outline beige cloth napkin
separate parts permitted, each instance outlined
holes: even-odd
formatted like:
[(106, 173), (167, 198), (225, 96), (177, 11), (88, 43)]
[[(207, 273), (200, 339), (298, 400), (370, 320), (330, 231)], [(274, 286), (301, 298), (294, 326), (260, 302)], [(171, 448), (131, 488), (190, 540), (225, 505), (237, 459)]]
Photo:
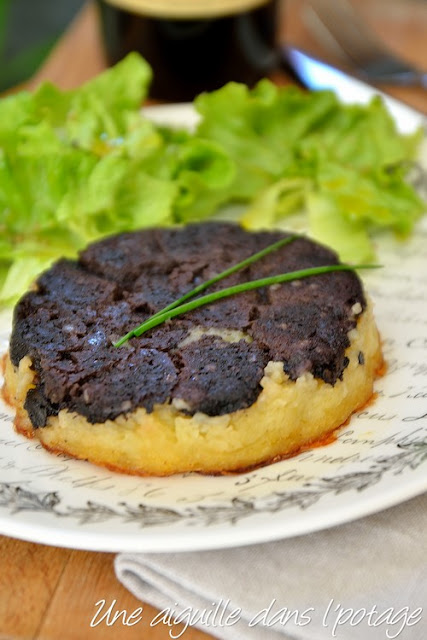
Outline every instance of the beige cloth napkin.
[[(195, 626), (216, 637), (229, 640), (325, 640), (335, 638), (342, 640), (387, 640), (394, 637), (403, 640), (427, 640), (427, 497), (427, 493), (398, 506), (354, 522), (319, 532), (269, 543), (224, 550), (162, 554), (120, 554), (114, 559), (117, 578), (137, 597), (164, 611), (158, 625), (166, 624), (168, 611), (173, 609), (186, 625), (191, 615)], [(171, 637), (177, 637), (178, 631), (172, 616), (168, 627)], [(291, 618), (286, 621), (286, 614), (291, 611)]]

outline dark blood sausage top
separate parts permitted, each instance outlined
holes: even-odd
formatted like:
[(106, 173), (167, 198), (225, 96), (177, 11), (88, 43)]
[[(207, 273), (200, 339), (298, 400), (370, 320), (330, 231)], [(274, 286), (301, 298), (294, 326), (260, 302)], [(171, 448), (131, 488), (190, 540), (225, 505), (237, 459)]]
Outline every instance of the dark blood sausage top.
[[(36, 388), (28, 393), (25, 405), (35, 428), (44, 426), (49, 416), (64, 408), (82, 415), (91, 423), (103, 422), (143, 406), (150, 413), (155, 405), (180, 398), (187, 413), (203, 412), (209, 415), (220, 415), (248, 407), (258, 398), (264, 368), (269, 361), (283, 361), (285, 371), (293, 381), (306, 371), (334, 386), (348, 364), (345, 351), (349, 344), (348, 332), (357, 324), (352, 308), (359, 301), (361, 312), (366, 305), (360, 281), (353, 272), (336, 272), (239, 294), (177, 317), (116, 349), (112, 342), (197, 285), (284, 236), (281, 232), (247, 233), (236, 225), (219, 222), (191, 225), (181, 228), (150, 229), (111, 237), (93, 244), (81, 253), (78, 261), (61, 259), (38, 278), (36, 290), (27, 293), (16, 306), (10, 351), (13, 365), (28, 354), (36, 372)], [(327, 248), (301, 238), (214, 285), (210, 290), (220, 289), (233, 284), (303, 268), (338, 263), (337, 256)], [(222, 329), (242, 331), (243, 337), (234, 341), (211, 334)], [(202, 335), (192, 340), (189, 333), (196, 328), (202, 329)]]

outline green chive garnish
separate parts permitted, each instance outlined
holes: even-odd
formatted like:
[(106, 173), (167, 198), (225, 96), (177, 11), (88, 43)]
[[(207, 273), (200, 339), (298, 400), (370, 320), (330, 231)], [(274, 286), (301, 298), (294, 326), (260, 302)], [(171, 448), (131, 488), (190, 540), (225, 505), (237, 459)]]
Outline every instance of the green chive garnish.
[[(197, 295), (213, 284), (246, 267), (273, 252), (292, 242), (294, 240), (299, 237), (298, 234), (294, 234), (267, 246), (267, 247), (225, 270), (191, 290), (175, 301), (157, 312), (149, 318), (150, 320), (165, 313), (170, 310), (179, 306), (187, 300)], [(135, 335), (133, 329), (112, 346), (120, 346), (129, 339)]]
[(306, 277), (339, 271), (352, 271), (358, 269), (370, 269), (379, 268), (381, 265), (372, 265), (364, 264), (352, 266), (342, 264), (338, 265), (329, 265), (309, 268), (277, 275), (243, 283), (226, 288), (201, 297), (170, 309), (166, 311), (162, 311), (151, 317), (136, 328), (118, 340), (113, 346), (119, 347), (132, 337), (136, 337), (176, 316), (184, 314), (197, 308), (217, 301), (230, 296), (263, 287), (301, 279)]
[(213, 284), (246, 267), (265, 256), (277, 250), (290, 243), (300, 236), (295, 234), (293, 235), (282, 239), (268, 246), (267, 247), (225, 270), (221, 272), (207, 281), (199, 285), (185, 294), (181, 297), (156, 313), (150, 319), (162, 314), (182, 304), (182, 303), (200, 293)]

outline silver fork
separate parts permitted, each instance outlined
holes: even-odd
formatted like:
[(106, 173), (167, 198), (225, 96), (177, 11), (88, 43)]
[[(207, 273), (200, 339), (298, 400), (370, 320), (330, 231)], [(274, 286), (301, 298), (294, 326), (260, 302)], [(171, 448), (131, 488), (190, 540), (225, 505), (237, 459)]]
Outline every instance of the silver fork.
[(347, 0), (313, 0), (305, 4), (304, 17), (307, 25), (319, 39), (324, 41), (345, 64), (354, 67), (359, 75), (372, 82), (421, 86), (427, 88), (427, 73), (419, 70), (397, 57), (383, 46), (365, 24), (353, 7)]

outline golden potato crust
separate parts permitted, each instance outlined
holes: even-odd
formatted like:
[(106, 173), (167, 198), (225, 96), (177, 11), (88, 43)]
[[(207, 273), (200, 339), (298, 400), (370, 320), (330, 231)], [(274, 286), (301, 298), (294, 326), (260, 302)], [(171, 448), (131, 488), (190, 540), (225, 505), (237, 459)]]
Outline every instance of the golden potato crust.
[(59, 452), (122, 472), (130, 474), (165, 476), (180, 472), (195, 471), (207, 473), (223, 473), (242, 470), (280, 459), (298, 452), (301, 447), (317, 441), (340, 426), (372, 396), (375, 376), (383, 363), (379, 337), (372, 312), (372, 307), (369, 302), (367, 308), (358, 318), (356, 328), (349, 332), (350, 345), (345, 354), (349, 361), (341, 379), (333, 386), (307, 372), (293, 381), (283, 372), (283, 362), (268, 362), (261, 383), (262, 390), (255, 402), (248, 408), (217, 416), (211, 416), (198, 412), (191, 416), (182, 411), (177, 402), (156, 405), (150, 414), (143, 407), (102, 423), (90, 424), (84, 416), (64, 409), (56, 416), (50, 416), (46, 426), (34, 429), (24, 407), (27, 391), (34, 387), (35, 377), (30, 358), (26, 355), (15, 368), (7, 356), (3, 397), (16, 408), (15, 429), (29, 438), (36, 437), (47, 450)]

